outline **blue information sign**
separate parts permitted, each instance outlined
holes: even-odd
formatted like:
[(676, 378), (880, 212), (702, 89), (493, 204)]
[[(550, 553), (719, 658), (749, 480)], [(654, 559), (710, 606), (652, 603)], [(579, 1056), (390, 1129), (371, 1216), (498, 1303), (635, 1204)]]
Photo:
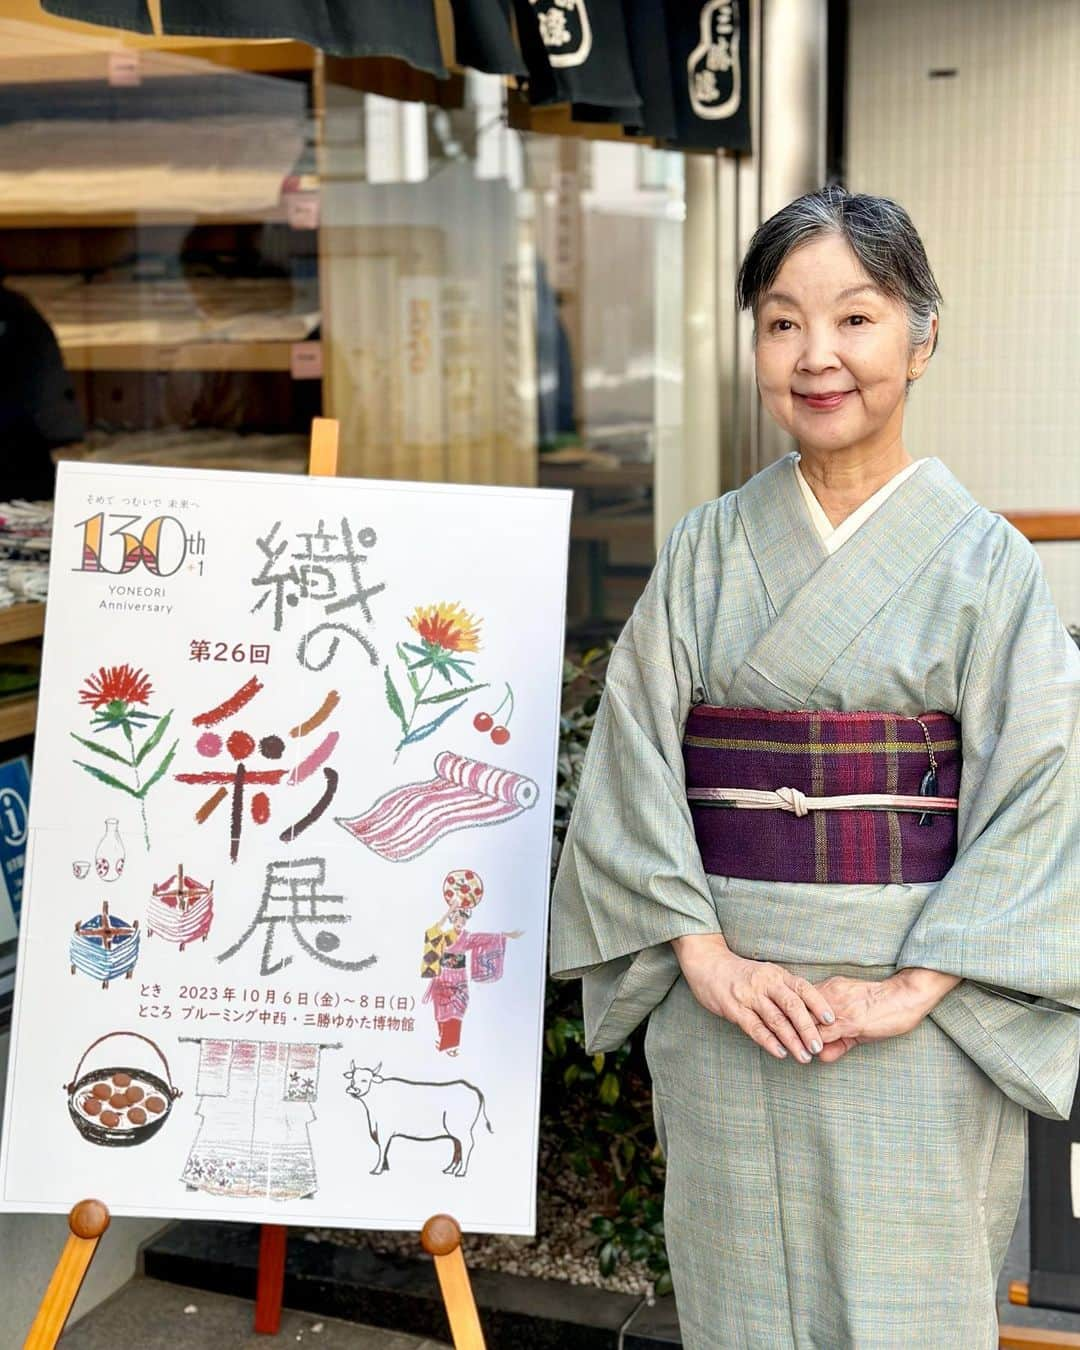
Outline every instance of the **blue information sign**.
[(25, 756), (0, 763), (0, 883), (0, 899), (6, 896), (16, 923), (19, 919), (25, 863), (30, 782), (29, 763)]

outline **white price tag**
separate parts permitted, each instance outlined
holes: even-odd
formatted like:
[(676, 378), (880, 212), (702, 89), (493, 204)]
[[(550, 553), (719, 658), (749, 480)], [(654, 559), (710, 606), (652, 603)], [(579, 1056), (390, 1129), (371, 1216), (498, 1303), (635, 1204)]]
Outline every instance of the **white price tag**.
[(290, 228), (300, 230), (313, 230), (318, 228), (320, 219), (320, 196), (318, 192), (306, 191), (292, 191), (284, 194), (284, 200), (287, 222)]
[(321, 378), (323, 373), (323, 359), (321, 341), (306, 341), (292, 344), (290, 366), (292, 378), (296, 380)]
[(141, 84), (141, 60), (138, 51), (115, 51), (108, 54), (108, 73), (107, 78), (110, 86), (133, 87)]

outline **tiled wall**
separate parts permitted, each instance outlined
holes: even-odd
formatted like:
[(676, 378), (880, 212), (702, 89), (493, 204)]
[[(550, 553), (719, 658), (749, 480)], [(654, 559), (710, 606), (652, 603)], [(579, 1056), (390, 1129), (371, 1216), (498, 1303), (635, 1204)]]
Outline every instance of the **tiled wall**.
[[(939, 350), (910, 402), (904, 434), (912, 455), (938, 455), (983, 503), (998, 509), (1080, 510), (1080, 0), (854, 0), (851, 6), (846, 167), (848, 187), (893, 196), (909, 210), (923, 237), (945, 299)], [(1067, 621), (1080, 624), (1080, 543), (1039, 547), (1060, 609)], [(933, 77), (934, 71), (955, 70), (955, 76)]]

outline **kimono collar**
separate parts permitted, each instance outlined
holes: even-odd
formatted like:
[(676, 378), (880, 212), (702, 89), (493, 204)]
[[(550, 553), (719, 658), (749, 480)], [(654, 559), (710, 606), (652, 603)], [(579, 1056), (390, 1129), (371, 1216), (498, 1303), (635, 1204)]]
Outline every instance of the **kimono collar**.
[(774, 613), (779, 613), (792, 595), (829, 556), (808, 514), (795, 473), (796, 454), (792, 452), (754, 476), (736, 492), (740, 520)]
[[(763, 470), (738, 489), (736, 496), (739, 516), (754, 560), (775, 614), (781, 612), (791, 598), (830, 557), (808, 514), (796, 474), (797, 454), (793, 451)], [(919, 472), (911, 474), (862, 525), (852, 539), (857, 539), (871, 552), (894, 545), (894, 536), (899, 528), (905, 554), (941, 532), (946, 523), (954, 524), (978, 504), (938, 458), (919, 460)]]
[(981, 508), (938, 458), (927, 459), (832, 556), (828, 555), (808, 516), (794, 472), (794, 455), (789, 455), (757, 475), (736, 494), (740, 521), (776, 619), (748, 651), (725, 696), (727, 706), (789, 708), (807, 707), (824, 675), (854, 638), (938, 550), (961, 523)]

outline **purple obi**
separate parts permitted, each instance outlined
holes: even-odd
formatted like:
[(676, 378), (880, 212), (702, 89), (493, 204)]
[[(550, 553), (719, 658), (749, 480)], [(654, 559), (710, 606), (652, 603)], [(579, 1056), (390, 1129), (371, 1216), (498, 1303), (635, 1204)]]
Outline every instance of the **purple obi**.
[(705, 872), (714, 875), (783, 882), (883, 884), (934, 882), (944, 877), (955, 859), (957, 842), (956, 802), (961, 776), (960, 725), (949, 715), (934, 711), (912, 718), (891, 713), (806, 710), (779, 712), (698, 705), (690, 711), (683, 742), (687, 794)]

